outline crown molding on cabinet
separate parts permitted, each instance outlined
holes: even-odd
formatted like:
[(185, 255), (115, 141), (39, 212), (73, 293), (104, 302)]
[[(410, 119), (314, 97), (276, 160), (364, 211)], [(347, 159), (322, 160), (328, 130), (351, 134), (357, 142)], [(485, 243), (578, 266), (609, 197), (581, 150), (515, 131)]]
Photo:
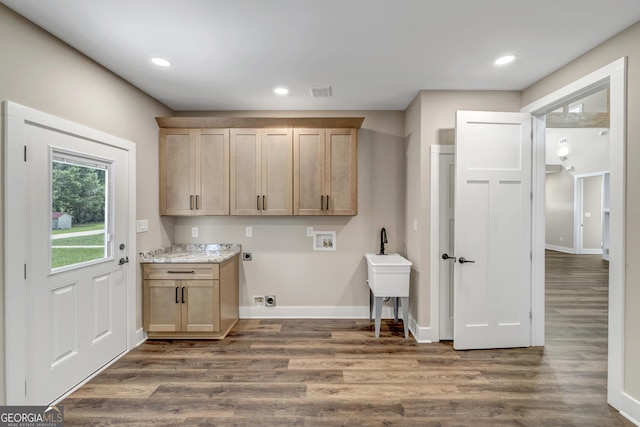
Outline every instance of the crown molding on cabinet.
[(350, 128), (359, 129), (364, 121), (364, 117), (301, 117), (296, 118), (284, 117), (177, 117), (155, 117), (160, 128)]

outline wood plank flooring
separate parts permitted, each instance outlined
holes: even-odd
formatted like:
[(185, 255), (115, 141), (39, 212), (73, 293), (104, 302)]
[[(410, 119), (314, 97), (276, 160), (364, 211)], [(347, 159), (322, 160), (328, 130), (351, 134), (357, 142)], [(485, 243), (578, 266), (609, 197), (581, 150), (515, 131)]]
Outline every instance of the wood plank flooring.
[(148, 341), (128, 354), (62, 402), (67, 426), (114, 425), (123, 426), (516, 426), (632, 426), (606, 403), (607, 319), (607, 264), (598, 256), (572, 256), (550, 251), (547, 255), (547, 343), (545, 347), (497, 350), (453, 351), (451, 343), (421, 344), (403, 338), (402, 323), (383, 321), (380, 340), (374, 339), (374, 325), (367, 320), (241, 320), (226, 338), (220, 341)]

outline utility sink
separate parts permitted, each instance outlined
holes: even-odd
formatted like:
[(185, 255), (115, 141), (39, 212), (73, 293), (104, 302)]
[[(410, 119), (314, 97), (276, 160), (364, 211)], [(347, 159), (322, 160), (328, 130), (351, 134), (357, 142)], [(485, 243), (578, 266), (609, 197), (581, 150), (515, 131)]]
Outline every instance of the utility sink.
[(409, 297), (409, 281), (410, 271), (412, 264), (410, 261), (398, 254), (394, 254), (382, 255), (369, 253), (364, 255), (367, 260), (368, 270), (368, 284), (375, 297)]

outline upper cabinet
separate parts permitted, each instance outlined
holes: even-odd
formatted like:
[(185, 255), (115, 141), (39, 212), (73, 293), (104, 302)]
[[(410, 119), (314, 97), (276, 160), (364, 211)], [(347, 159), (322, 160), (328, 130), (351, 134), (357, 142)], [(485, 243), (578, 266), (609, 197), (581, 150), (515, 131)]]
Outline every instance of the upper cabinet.
[(161, 128), (160, 137), (160, 215), (357, 215), (357, 131), (364, 118), (243, 118), (221, 117), (165, 117), (156, 119)]
[(160, 129), (160, 215), (229, 215), (229, 131), (225, 129)]
[(357, 215), (357, 136), (356, 129), (294, 129), (294, 215)]
[(231, 175), (230, 179), (231, 215), (292, 215), (292, 176), (293, 160), (292, 129), (231, 129)]

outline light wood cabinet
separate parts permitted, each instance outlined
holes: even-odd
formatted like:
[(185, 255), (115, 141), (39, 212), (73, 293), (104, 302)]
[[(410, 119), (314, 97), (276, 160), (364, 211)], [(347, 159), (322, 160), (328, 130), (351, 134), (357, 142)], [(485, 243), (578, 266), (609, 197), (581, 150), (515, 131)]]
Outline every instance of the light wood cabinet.
[(293, 145), (291, 129), (231, 129), (230, 136), (230, 215), (293, 215), (293, 210), (293, 177)]
[(357, 136), (356, 129), (294, 129), (294, 215), (357, 215)]
[(229, 215), (229, 129), (160, 129), (160, 215)]
[(239, 256), (238, 255), (220, 264), (143, 264), (143, 324), (149, 338), (223, 338), (238, 320), (239, 316), (238, 276)]

